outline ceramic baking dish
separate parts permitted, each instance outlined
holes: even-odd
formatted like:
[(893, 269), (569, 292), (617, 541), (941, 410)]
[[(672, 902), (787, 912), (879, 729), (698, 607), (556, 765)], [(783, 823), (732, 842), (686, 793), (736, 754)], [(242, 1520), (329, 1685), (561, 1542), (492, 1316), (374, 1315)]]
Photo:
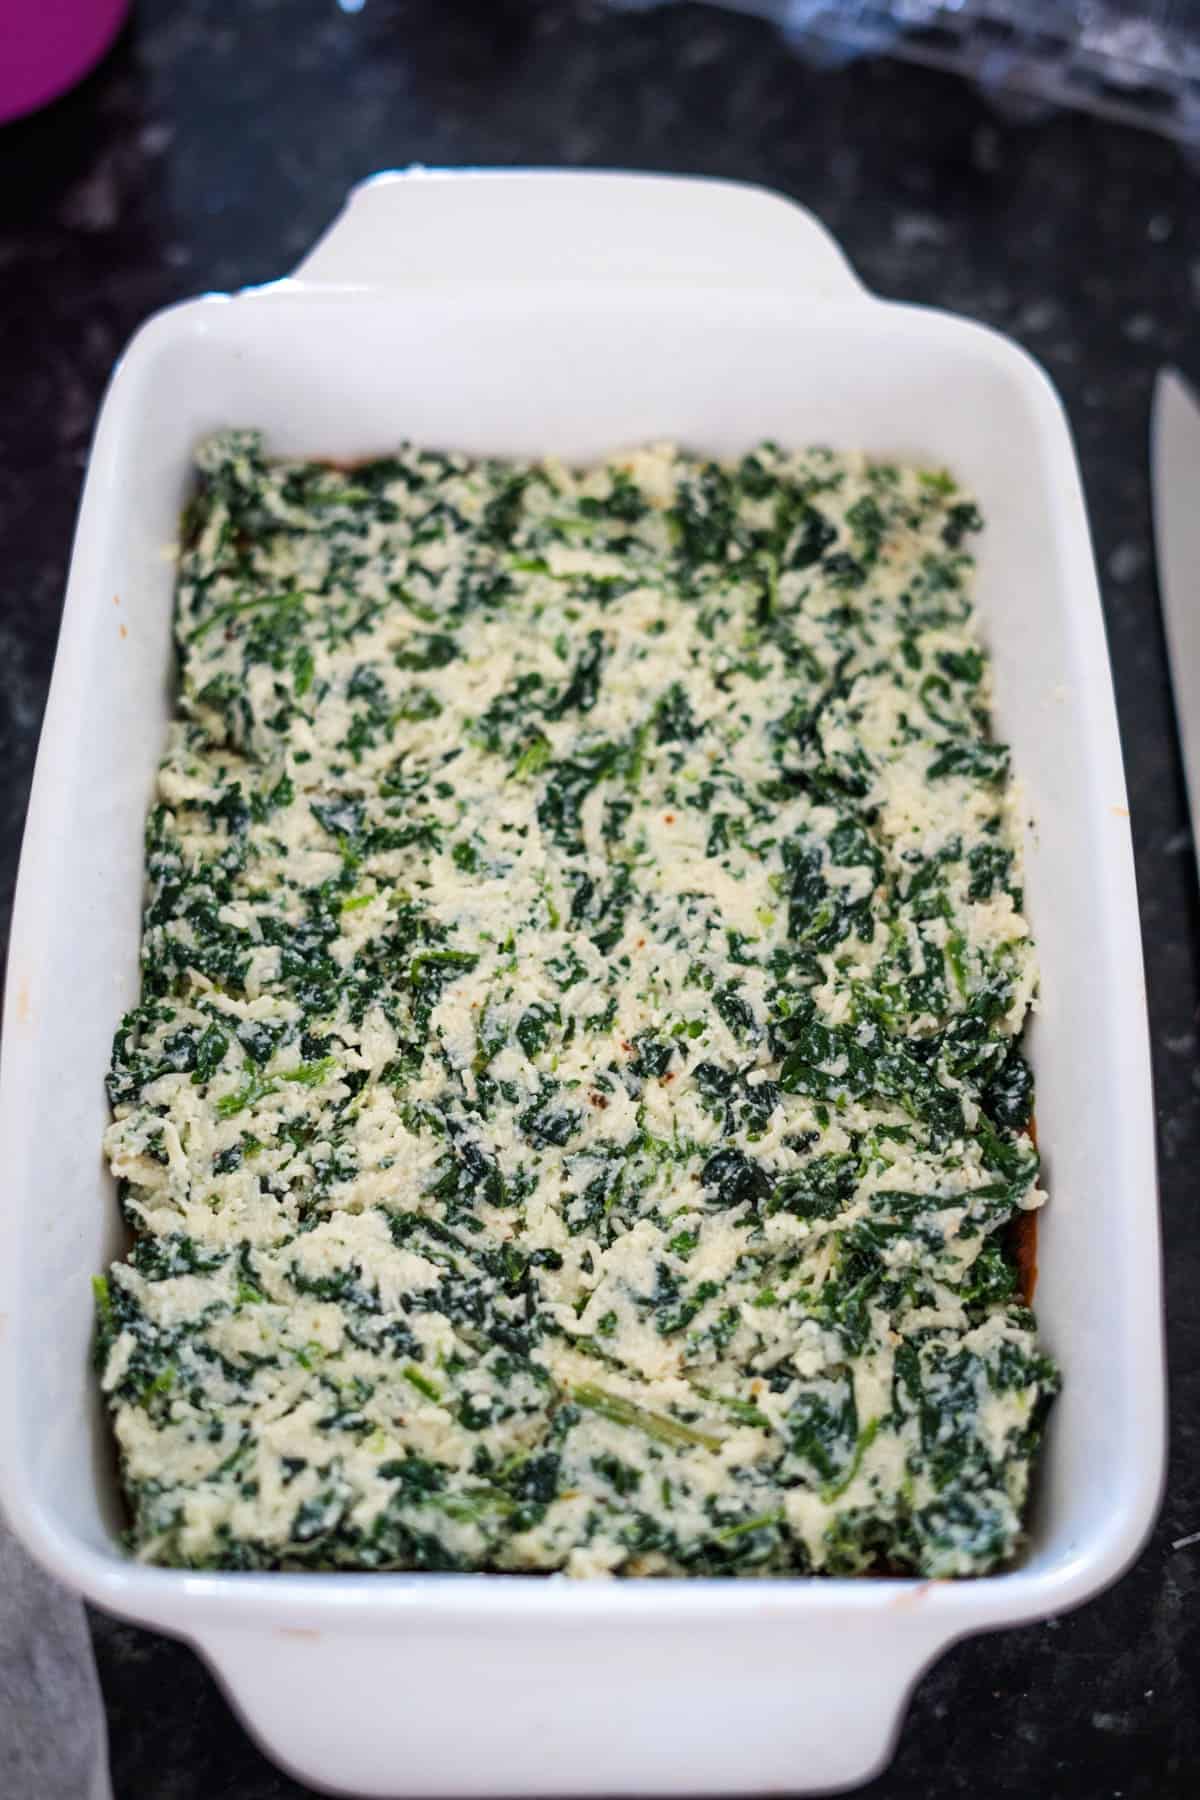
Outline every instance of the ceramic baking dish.
[[(886, 1758), (914, 1678), (957, 1637), (1062, 1611), (1113, 1581), (1135, 1554), (1156, 1512), (1164, 1458), (1160, 1276), (1148, 1046), (1130, 834), (1104, 634), (1078, 474), (1063, 410), (1039, 368), (1007, 339), (945, 313), (883, 303), (865, 292), (820, 224), (781, 198), (732, 184), (605, 175), (412, 173), (368, 182), (290, 280), (230, 297), (209, 295), (159, 314), (132, 341), (106, 399), (92, 452), (22, 860), (4, 1022), (2, 1117), (7, 1186), (0, 1224), (3, 1499), (18, 1533), (49, 1568), (100, 1606), (189, 1640), (206, 1656), (265, 1749), (309, 1782), (362, 1795), (673, 1794), (821, 1790), (866, 1779)], [(348, 458), (385, 450), (401, 438), (477, 452), (581, 458), (662, 436), (721, 455), (766, 436), (945, 462), (977, 492), (986, 515), (978, 593), (996, 664), (997, 711), (1029, 801), (1028, 895), (1043, 966), (1043, 1000), (1031, 1039), (1051, 1203), (1042, 1222), (1038, 1303), (1045, 1340), (1066, 1373), (1048, 1436), (1026, 1558), (1013, 1572), (958, 1584), (892, 1580), (593, 1582), (495, 1576), (196, 1574), (135, 1566), (121, 1550), (119, 1494), (89, 1362), (90, 1276), (121, 1248), (114, 1195), (98, 1149), (107, 1112), (102, 1083), (115, 1022), (136, 995), (143, 822), (171, 705), (172, 540), (197, 438), (230, 423), (264, 427), (273, 451)]]

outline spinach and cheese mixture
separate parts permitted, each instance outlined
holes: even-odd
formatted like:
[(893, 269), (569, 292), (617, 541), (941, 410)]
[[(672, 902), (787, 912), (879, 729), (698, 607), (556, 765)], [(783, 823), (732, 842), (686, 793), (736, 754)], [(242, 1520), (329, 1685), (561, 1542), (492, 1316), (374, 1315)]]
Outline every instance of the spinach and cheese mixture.
[(1013, 1227), (1042, 1201), (1021, 1032), (1035, 987), (1007, 750), (989, 732), (987, 663), (969, 600), (977, 509), (944, 473), (768, 444), (726, 466), (654, 446), (586, 471), (407, 450), (353, 469), (268, 459), (256, 433), (233, 431), (203, 445), (183, 532), (176, 608), (182, 691), (148, 826), (141, 1000), (115, 1036), (107, 1148), (134, 1248), (97, 1286), (99, 1349), (138, 1557), (193, 1568), (492, 1570), (638, 1575), (900, 1572), (962, 1577), (996, 1568), (1018, 1551), (1031, 1466), (1057, 1377), (1019, 1290)]

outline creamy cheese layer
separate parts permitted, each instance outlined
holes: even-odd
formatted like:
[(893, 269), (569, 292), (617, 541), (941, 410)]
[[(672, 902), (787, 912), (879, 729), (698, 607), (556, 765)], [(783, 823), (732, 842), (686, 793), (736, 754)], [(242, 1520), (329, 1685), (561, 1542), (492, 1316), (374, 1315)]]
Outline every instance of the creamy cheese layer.
[(1017, 1289), (1011, 1221), (1040, 1204), (1029, 1073), (1017, 1042), (1035, 987), (1006, 750), (989, 734), (988, 671), (969, 597), (977, 509), (943, 473), (768, 445), (725, 467), (655, 446), (584, 472), (413, 451), (350, 470), (269, 460), (253, 432), (208, 442), (183, 530), (177, 605), (182, 694), (148, 827), (142, 1001), (116, 1034), (107, 1148), (135, 1245), (98, 1286), (100, 1360), (140, 1557), (181, 1566), (543, 1570), (577, 1575), (900, 1571), (955, 1577), (993, 1569), (1018, 1549), (1031, 1462), (1056, 1377)]

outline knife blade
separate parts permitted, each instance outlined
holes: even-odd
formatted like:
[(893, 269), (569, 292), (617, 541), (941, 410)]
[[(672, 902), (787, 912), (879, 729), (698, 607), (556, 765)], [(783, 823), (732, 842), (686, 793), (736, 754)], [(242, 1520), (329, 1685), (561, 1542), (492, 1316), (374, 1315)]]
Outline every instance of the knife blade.
[(1186, 783), (1194, 851), (1200, 865), (1200, 401), (1178, 370), (1166, 367), (1157, 376), (1151, 415), (1151, 476), (1154, 532), (1158, 579), (1175, 710)]

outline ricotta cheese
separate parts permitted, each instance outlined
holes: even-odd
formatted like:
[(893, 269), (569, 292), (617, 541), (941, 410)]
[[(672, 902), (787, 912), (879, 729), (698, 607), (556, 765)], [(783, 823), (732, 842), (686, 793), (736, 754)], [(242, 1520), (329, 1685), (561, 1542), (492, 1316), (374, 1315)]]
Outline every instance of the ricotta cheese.
[(976, 508), (945, 473), (769, 444), (726, 466), (653, 445), (584, 472), (406, 450), (351, 470), (268, 459), (256, 433), (231, 431), (203, 446), (183, 528), (177, 599), (181, 695), (148, 825), (142, 998), (115, 1036), (107, 1149), (135, 1245), (98, 1283), (98, 1354), (140, 1558), (184, 1567), (540, 1570), (569, 1576), (989, 1571), (1015, 1555), (1038, 1433), (1058, 1381), (1017, 1284), (1010, 1223), (1042, 1201), (1020, 1033), (1036, 987), (1007, 760), (989, 727), (989, 670), (970, 599)]

